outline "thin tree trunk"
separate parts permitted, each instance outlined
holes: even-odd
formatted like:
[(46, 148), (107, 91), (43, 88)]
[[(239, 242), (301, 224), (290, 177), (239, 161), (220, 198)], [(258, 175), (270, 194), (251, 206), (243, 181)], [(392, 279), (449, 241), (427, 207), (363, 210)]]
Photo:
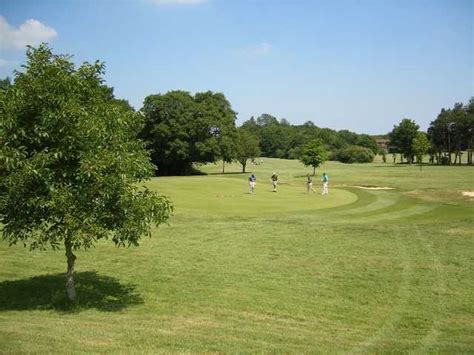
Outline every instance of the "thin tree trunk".
[(243, 163), (242, 166), (242, 173), (245, 173), (246, 165), (246, 163)]
[(315, 167), (313, 167), (313, 176), (315, 176)]
[(472, 138), (470, 138), (468, 148), (468, 164), (471, 165), (472, 165)]
[(223, 174), (226, 172), (224, 171), (225, 169), (225, 160), (223, 160), (222, 173)]
[(69, 300), (74, 302), (76, 299), (76, 293), (74, 279), (74, 266), (76, 258), (72, 251), (72, 245), (70, 241), (66, 239), (65, 244), (66, 254), (65, 254), (67, 258), (67, 270), (66, 279), (67, 277), (66, 286), (67, 292)]

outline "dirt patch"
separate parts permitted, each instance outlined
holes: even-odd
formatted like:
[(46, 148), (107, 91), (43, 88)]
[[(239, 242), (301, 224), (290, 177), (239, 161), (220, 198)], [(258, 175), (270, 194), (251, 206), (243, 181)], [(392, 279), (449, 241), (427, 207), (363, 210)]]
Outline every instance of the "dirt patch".
[(474, 198), (474, 191), (464, 191), (463, 190), (462, 195), (467, 197)]
[(392, 190), (396, 188), (390, 187), (375, 186), (369, 185), (355, 185), (354, 187), (363, 189), (376, 190)]

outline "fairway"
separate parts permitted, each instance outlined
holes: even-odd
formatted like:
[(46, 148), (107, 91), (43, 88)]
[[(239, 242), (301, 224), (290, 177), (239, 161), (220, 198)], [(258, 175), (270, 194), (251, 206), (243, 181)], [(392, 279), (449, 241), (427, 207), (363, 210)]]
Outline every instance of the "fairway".
[[(474, 276), (472, 267), (474, 251), (474, 199), (461, 193), (474, 190), (474, 168), (463, 166), (425, 166), (422, 172), (415, 166), (376, 163), (347, 165), (328, 161), (313, 180), (316, 193), (306, 193), (306, 174), (310, 171), (296, 160), (265, 159), (262, 165), (247, 167), (247, 173), (241, 174), (239, 164), (226, 164), (226, 174), (221, 174), (222, 165), (210, 164), (199, 168), (208, 175), (154, 178), (147, 185), (170, 197), (174, 205), (174, 214), (169, 224), (154, 230), (151, 238), (144, 238), (138, 248), (116, 248), (109, 242), (100, 242), (95, 249), (78, 252), (76, 266), (78, 299), (76, 307), (68, 307), (64, 289), (66, 262), (63, 251), (29, 251), (20, 245), (10, 247), (4, 242), (0, 242), (0, 352), (243, 352), (247, 353), (264, 352), (293, 353), (313, 352), (474, 352)], [(321, 196), (320, 176), (324, 170), (329, 174), (329, 196)], [(256, 194), (249, 194), (247, 178), (252, 171), (257, 177)], [(278, 172), (280, 184), (276, 193), (272, 192), (270, 177), (273, 171)], [(360, 185), (392, 188), (388, 190), (364, 189)]]

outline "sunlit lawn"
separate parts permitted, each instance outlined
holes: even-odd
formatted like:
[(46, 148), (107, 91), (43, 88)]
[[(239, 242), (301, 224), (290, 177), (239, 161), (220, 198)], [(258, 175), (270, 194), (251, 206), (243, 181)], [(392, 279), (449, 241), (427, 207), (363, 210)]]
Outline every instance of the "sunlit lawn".
[[(317, 352), (340, 351), (387, 352), (402, 351), (425, 352), (474, 352), (474, 282), (473, 265), (474, 245), (473, 200), (463, 196), (461, 191), (474, 190), (474, 168), (425, 166), (420, 173), (418, 166), (395, 165), (388, 163), (348, 165), (330, 162), (317, 171), (315, 187), (318, 193), (305, 193), (305, 174), (312, 171), (296, 161), (265, 159), (262, 165), (248, 165), (246, 174), (240, 174), (239, 164), (226, 165), (226, 174), (220, 174), (222, 166), (211, 164), (200, 169), (210, 175), (153, 179), (148, 185), (171, 197), (176, 210), (169, 226), (160, 227), (137, 248), (115, 248), (111, 242), (101, 242), (95, 249), (78, 252), (77, 264), (78, 304), (71, 308), (65, 300), (64, 277), (66, 262), (63, 251), (31, 252), (21, 246), (8, 247), (4, 242), (0, 243), (0, 352)], [(320, 196), (320, 176), (323, 170), (330, 175), (330, 195)], [(251, 171), (257, 175), (256, 194), (248, 193), (247, 177)], [(278, 193), (271, 192), (270, 174), (278, 171), (280, 182)], [(355, 185), (388, 187), (392, 190), (363, 190)]]

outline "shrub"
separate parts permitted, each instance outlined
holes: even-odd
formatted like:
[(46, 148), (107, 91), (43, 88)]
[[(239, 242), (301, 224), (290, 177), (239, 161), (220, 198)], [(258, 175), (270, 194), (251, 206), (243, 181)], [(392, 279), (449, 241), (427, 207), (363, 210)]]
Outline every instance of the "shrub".
[(343, 148), (336, 151), (331, 155), (331, 160), (336, 160), (345, 163), (365, 163), (372, 162), (374, 158), (374, 153), (368, 148), (357, 146), (348, 146), (350, 147)]

